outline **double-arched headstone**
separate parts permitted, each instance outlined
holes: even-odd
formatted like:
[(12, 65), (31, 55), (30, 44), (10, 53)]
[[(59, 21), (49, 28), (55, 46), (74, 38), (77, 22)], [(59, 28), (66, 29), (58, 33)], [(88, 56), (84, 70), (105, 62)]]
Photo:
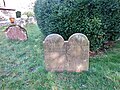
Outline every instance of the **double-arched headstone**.
[(67, 71), (76, 72), (87, 71), (89, 66), (89, 41), (85, 35), (80, 33), (76, 33), (72, 35), (68, 40), (69, 41), (64, 41), (63, 37), (57, 34), (54, 34), (48, 35), (45, 39), (43, 43), (44, 43), (44, 52), (45, 62), (46, 70), (51, 71), (58, 71), (58, 72), (66, 70)]

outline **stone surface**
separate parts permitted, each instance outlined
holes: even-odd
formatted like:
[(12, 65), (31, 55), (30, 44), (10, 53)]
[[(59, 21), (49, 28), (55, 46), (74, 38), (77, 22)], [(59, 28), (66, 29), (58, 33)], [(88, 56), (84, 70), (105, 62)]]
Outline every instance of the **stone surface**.
[(77, 34), (74, 34), (70, 37), (68, 41), (64, 41), (64, 40), (61, 35), (56, 34), (52, 34), (46, 37), (46, 38), (44, 42), (44, 51), (45, 61), (46, 69), (49, 71), (64, 71), (64, 70), (72, 72), (79, 72), (88, 70), (89, 64), (89, 42), (86, 36), (80, 33), (75, 33)]
[(12, 25), (10, 26), (5, 30), (5, 34), (8, 39), (15, 40), (21, 40), (22, 41), (27, 40), (27, 33), (25, 29), (20, 26), (16, 25)]
[(67, 48), (67, 55), (66, 53), (68, 62), (66, 63), (69, 63), (69, 68), (68, 66), (67, 70), (72, 71), (74, 71), (79, 72), (84, 70), (88, 70), (89, 64), (89, 42), (86, 36), (80, 33), (75, 33), (77, 34), (74, 34), (69, 38)]
[(56, 34), (52, 34), (47, 37), (46, 38), (44, 42), (44, 49), (45, 57), (46, 69), (52, 71), (63, 71), (64, 69), (65, 58), (64, 45), (64, 40), (60, 35)]

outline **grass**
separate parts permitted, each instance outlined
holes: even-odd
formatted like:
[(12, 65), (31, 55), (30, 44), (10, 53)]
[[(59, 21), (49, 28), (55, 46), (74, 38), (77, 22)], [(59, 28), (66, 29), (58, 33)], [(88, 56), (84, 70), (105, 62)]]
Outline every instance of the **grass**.
[(56, 72), (47, 72), (45, 69), (44, 64), (43, 51), (43, 47), (42, 42), (44, 37), (36, 25), (28, 25), (26, 27), (28, 34), (29, 39), (27, 41), (23, 42), (17, 41), (13, 41), (6, 39), (4, 33), (0, 31), (0, 90), (120, 90), (120, 42), (117, 42), (115, 46), (103, 55), (90, 58), (90, 67), (88, 72), (75, 73), (74, 71), (73, 73), (67, 72), (58, 73)]
[(0, 25), (0, 33), (4, 31), (6, 28), (6, 26), (2, 26), (2, 28)]

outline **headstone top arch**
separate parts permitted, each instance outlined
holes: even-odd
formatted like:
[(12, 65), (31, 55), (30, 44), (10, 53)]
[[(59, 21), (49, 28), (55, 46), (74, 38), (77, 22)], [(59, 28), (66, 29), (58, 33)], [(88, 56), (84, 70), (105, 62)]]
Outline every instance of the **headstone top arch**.
[(68, 42), (74, 41), (80, 44), (81, 43), (83, 45), (88, 45), (89, 43), (89, 41), (87, 37), (85, 37), (87, 36), (81, 33), (76, 33), (72, 35), (71, 35), (68, 40)]

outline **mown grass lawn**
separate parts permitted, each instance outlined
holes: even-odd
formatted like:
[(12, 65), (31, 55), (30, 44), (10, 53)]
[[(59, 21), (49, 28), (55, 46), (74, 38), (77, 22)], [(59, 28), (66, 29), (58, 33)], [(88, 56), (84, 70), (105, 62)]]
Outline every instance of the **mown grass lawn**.
[(23, 42), (17, 41), (13, 41), (6, 39), (2, 28), (0, 31), (0, 90), (120, 90), (120, 42), (118, 41), (114, 47), (108, 51), (103, 55), (90, 58), (90, 67), (88, 72), (74, 73), (64, 72), (60, 73), (54, 72), (47, 72), (45, 69), (44, 64), (43, 47), (42, 42), (44, 37), (36, 25), (28, 25), (26, 27), (28, 34), (29, 39), (27, 41)]

